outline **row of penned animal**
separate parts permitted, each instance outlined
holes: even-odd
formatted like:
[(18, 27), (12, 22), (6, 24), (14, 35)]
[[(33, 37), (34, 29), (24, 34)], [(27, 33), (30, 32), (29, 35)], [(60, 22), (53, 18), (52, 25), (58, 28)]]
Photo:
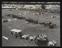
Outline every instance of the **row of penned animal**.
[[(34, 19), (28, 18), (28, 19), (22, 16), (21, 17), (17, 15), (11, 14), (9, 14), (5, 16), (16, 18), (19, 19), (24, 19), (29, 22), (26, 23), (31, 23), (44, 25), (44, 26), (48, 26), (50, 28), (55, 28), (56, 26), (56, 24), (54, 24), (51, 22), (50, 21), (46, 23), (46, 22), (39, 23), (37, 20), (32, 20)], [(9, 22), (6, 20), (4, 20), (4, 22)]]

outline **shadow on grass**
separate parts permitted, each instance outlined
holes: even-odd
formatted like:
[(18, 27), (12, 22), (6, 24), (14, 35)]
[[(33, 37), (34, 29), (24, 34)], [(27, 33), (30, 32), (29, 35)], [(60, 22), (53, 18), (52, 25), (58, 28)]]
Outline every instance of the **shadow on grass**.
[(38, 23), (41, 25), (47, 26), (52, 29), (53, 28), (57, 27), (55, 23), (54, 25), (52, 22), (45, 23), (47, 22)]
[(48, 41), (44, 42), (46, 41), (42, 42), (44, 41), (40, 42), (42, 41), (35, 41), (35, 43), (39, 46), (47, 46)]
[(39, 22), (34, 20), (30, 18), (28, 19), (24, 19), (27, 21), (31, 23), (38, 24), (38, 23)]

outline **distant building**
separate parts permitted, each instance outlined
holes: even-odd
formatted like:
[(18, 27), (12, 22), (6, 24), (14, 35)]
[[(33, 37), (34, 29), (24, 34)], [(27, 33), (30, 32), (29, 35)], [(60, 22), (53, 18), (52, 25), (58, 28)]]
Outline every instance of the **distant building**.
[(25, 5), (24, 8), (29, 9), (36, 9), (40, 8), (41, 5)]
[(46, 9), (56, 9), (60, 8), (60, 5), (46, 5)]
[[(2, 8), (15, 8), (19, 9), (20, 8), (33, 9), (42, 9), (42, 6), (41, 8), (42, 5), (28, 5), (16, 4), (2, 4)], [(59, 12), (60, 8), (60, 5), (45, 5), (46, 7), (46, 9), (54, 10), (58, 10)]]

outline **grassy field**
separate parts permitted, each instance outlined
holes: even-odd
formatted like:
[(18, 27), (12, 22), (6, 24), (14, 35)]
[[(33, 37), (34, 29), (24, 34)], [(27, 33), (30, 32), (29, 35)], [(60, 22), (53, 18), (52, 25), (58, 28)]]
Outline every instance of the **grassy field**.
[[(11, 36), (10, 31), (11, 29), (16, 28), (16, 29), (21, 29), (24, 34), (38, 35), (38, 34), (41, 34), (44, 33), (47, 34), (49, 40), (56, 40), (57, 41), (57, 46), (60, 46), (60, 14), (59, 13), (57, 14), (57, 13), (48, 13), (48, 12), (44, 13), (44, 15), (42, 14), (41, 15), (37, 15), (35, 13), (38, 13), (33, 11), (24, 11), (24, 10), (21, 10), (19, 11), (19, 10), (17, 11), (14, 9), (11, 11), (9, 9), (2, 9), (2, 16), (4, 16), (4, 19), (8, 19), (8, 18), (12, 19), (10, 22), (2, 23), (2, 36), (5, 36), (8, 37), (10, 39), (6, 40), (2, 38), (2, 46), (38, 46), (34, 43), (34, 41), (31, 42), (31, 41), (28, 40), (22, 40), (22, 39), (20, 39), (19, 38), (17, 39), (14, 36)], [(10, 17), (6, 17), (7, 14), (16, 14), (16, 15), (23, 14), (24, 17), (26, 17), (26, 18), (32, 18), (32, 19), (37, 20), (38, 19), (39, 22), (47, 22), (47, 21), (51, 21), (52, 23), (55, 23), (57, 25), (57, 28), (51, 29), (49, 28), (39, 24), (32, 24), (32, 23), (26, 24), (27, 21), (26, 20), (20, 20), (21, 19), (13, 20), (13, 18)], [(56, 17), (51, 19), (50, 16), (55, 16)], [(39, 16), (39, 19), (38, 19), (38, 16)], [(34, 13), (34, 14), (33, 13)], [(21, 16), (21, 15), (20, 15)], [(2, 18), (3, 19), (3, 18)]]

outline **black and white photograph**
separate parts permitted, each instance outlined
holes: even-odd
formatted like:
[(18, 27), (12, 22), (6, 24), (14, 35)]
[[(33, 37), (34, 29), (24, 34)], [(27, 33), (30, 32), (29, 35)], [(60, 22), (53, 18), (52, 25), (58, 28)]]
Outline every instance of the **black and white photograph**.
[(2, 6), (1, 4), (2, 8), (2, 46), (21, 46), (19, 47), (24, 46), (48, 46), (46, 47), (54, 46), (58, 46), (56, 47), (60, 46), (60, 2), (2, 2)]

